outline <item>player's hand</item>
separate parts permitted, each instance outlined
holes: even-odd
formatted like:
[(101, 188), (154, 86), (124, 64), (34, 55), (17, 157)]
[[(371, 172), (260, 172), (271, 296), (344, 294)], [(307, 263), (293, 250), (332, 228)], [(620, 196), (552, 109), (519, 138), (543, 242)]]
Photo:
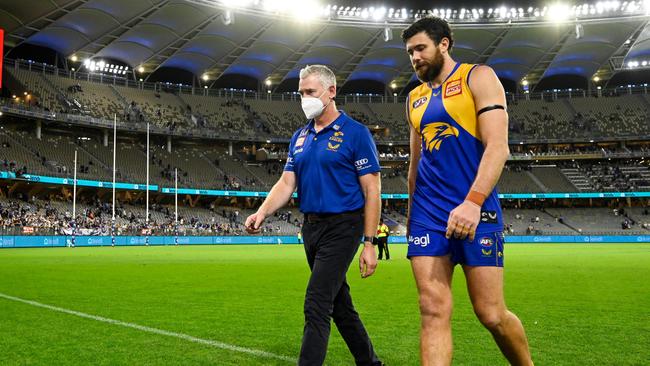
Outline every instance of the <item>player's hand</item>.
[(359, 258), (359, 266), (362, 279), (368, 277), (374, 273), (377, 266), (377, 257), (374, 245), (371, 243), (366, 242)]
[(256, 234), (260, 233), (261, 229), (261, 226), (264, 221), (266, 217), (263, 213), (260, 213), (259, 211), (253, 214), (252, 214), (246, 219), (245, 224), (246, 231), (250, 234)]
[(480, 206), (470, 201), (465, 201), (451, 211), (447, 224), (446, 237), (448, 239), (452, 237), (459, 239), (464, 239), (468, 236), (470, 241), (474, 240), (475, 232), (480, 220), (481, 208)]

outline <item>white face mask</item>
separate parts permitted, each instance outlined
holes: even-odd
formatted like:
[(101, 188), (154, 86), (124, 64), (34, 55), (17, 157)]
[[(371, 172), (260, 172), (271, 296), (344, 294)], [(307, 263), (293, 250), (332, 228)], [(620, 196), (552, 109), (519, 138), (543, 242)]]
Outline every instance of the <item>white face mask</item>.
[(325, 90), (318, 98), (312, 97), (303, 97), (301, 100), (301, 105), (304, 112), (307, 118), (307, 119), (311, 119), (316, 118), (322, 114), (326, 106), (320, 99), (326, 92)]

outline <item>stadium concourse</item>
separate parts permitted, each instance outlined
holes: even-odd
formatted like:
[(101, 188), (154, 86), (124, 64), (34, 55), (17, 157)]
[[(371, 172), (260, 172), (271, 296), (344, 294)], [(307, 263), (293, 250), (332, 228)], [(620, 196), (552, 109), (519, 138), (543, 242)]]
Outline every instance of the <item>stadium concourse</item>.
[[(145, 184), (146, 135), (139, 131), (147, 121), (155, 126), (150, 149), (150, 182), (161, 187), (173, 187), (176, 168), (179, 187), (241, 191), (268, 191), (281, 172), (286, 158), (286, 137), (303, 122), (295, 100), (277, 100), (256, 94), (193, 95), (194, 89), (170, 90), (159, 84), (152, 85), (157, 91), (143, 89), (143, 85), (121, 80), (125, 85), (117, 89), (112, 78), (100, 80), (90, 74), (72, 73), (39, 63), (11, 60), (5, 64), (5, 79), (16, 97), (3, 100), (4, 114), (0, 135), (3, 171), (12, 172), (19, 178), (25, 174), (73, 178), (74, 150), (79, 154), (78, 179), (110, 181), (112, 176), (112, 143), (109, 128), (97, 128), (103, 122), (109, 127), (111, 116), (119, 116), (116, 156), (117, 181)], [(650, 143), (641, 136), (648, 131), (648, 96), (643, 87), (633, 90), (612, 90), (613, 96), (555, 95), (533, 99), (527, 94), (513, 97), (510, 107), (511, 157), (498, 185), (499, 193), (592, 192), (629, 192), (650, 190), (650, 170), (646, 159), (650, 154)], [(508, 232), (523, 235), (629, 234), (642, 235), (648, 233), (647, 201), (643, 199), (583, 200), (546, 201), (522, 200), (505, 201)], [(392, 98), (344, 96), (341, 102), (343, 110), (368, 124), (379, 144), (383, 193), (405, 193), (409, 154), (404, 139), (407, 127), (402, 118), (403, 105)], [(37, 184), (17, 181), (3, 181), (7, 206), (33, 213), (32, 219), (3, 216), (3, 229), (19, 233), (23, 225), (43, 234), (69, 232), (72, 199), (70, 187), (41, 187)], [(184, 235), (243, 235), (242, 217), (249, 215), (259, 202), (253, 198), (184, 196), (180, 202), (180, 233)], [(109, 234), (111, 214), (111, 197), (101, 190), (85, 188), (79, 195), (78, 227), (88, 233)], [(136, 234), (145, 229), (143, 192), (120, 191), (118, 195), (117, 234)], [(155, 235), (173, 233), (174, 208), (169, 196), (156, 194), (152, 199), (150, 227)], [(268, 234), (294, 235), (301, 229), (301, 215), (294, 206), (263, 229)], [(402, 202), (386, 200), (384, 210), (394, 234), (404, 233), (405, 215)], [(77, 118), (79, 128), (65, 129), (57, 120), (69, 121)], [(214, 134), (215, 139), (195, 138), (206, 131)], [(241, 136), (233, 141), (226, 134), (234, 130)], [(48, 212), (47, 220), (37, 220), (43, 212)], [(621, 210), (625, 215), (614, 215), (615, 210)]]

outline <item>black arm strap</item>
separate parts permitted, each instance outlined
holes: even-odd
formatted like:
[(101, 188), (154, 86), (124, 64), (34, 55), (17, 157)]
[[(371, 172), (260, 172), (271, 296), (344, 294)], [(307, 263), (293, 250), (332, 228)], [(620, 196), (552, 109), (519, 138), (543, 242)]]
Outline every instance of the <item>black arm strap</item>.
[(505, 110), (505, 107), (502, 105), (495, 105), (497, 104), (493, 105), (487, 106), (481, 109), (477, 112), (477, 116), (483, 113), (493, 110), (498, 109)]

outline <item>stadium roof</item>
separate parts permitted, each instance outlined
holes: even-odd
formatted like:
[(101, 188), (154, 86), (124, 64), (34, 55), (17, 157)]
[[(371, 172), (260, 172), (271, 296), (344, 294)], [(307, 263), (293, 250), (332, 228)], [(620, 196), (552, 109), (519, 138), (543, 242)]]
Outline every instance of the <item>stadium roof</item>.
[[(387, 87), (394, 83), (395, 89), (403, 89), (415, 80), (400, 37), (406, 21), (347, 21), (331, 17), (306, 21), (244, 8), (229, 8), (225, 2), (168, 0), (30, 0), (14, 1), (2, 0), (0, 11), (0, 22), (6, 29), (8, 47), (30, 44), (47, 47), (68, 58), (73, 56), (81, 64), (84, 59), (108, 59), (122, 62), (135, 72), (142, 67), (144, 78), (163, 68), (175, 68), (185, 70), (211, 83), (227, 76), (245, 75), (262, 83), (268, 79), (274, 89), (297, 77), (299, 69), (307, 64), (327, 64), (335, 69), (341, 86), (357, 81), (373, 81)], [(452, 55), (460, 62), (485, 63), (493, 67), (500, 77), (532, 89), (545, 80), (579, 78), (584, 86), (593, 76), (604, 83), (618, 72), (630, 69), (645, 69), (650, 61), (650, 29), (647, 15), (635, 13), (606, 18), (598, 17), (577, 18), (570, 21), (555, 22), (547, 19), (496, 19), (453, 22), (456, 44)]]

